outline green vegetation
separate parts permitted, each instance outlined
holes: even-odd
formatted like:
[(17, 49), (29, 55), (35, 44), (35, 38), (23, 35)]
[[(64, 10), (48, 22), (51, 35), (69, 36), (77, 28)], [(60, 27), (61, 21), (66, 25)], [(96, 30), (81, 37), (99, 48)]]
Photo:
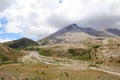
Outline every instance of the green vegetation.
[(99, 45), (94, 45), (90, 48), (93, 49), (97, 52), (97, 49), (101, 46)]
[(117, 61), (115, 62), (120, 63), (120, 59)]
[(4, 80), (3, 76), (1, 79), (0, 77), (0, 80)]
[(50, 52), (51, 54), (50, 50), (45, 49), (41, 48), (33, 47), (29, 47), (24, 50), (37, 51), (38, 51), (40, 55), (47, 56), (51, 56)]
[(8, 64), (17, 63), (17, 60), (15, 59), (11, 59), (8, 57), (2, 54), (0, 54), (0, 58), (1, 62), (0, 60), (0, 66), (3, 65)]
[(72, 49), (68, 49), (68, 54), (70, 59), (71, 58), (82, 60), (84, 61), (89, 60), (91, 59), (90, 52), (89, 50), (81, 49), (82, 48), (76, 49), (70, 48)]
[(9, 59), (9, 57), (3, 56), (1, 58), (2, 62), (8, 61)]
[(51, 56), (50, 51), (50, 50), (41, 49), (39, 52), (40, 55), (47, 56)]
[(26, 48), (25, 49), (25, 50), (34, 51), (40, 51), (40, 48), (34, 47), (28, 47)]
[(90, 67), (99, 67), (95, 64), (89, 64)]
[(88, 56), (81, 56), (77, 58), (77, 59), (81, 60), (86, 61), (90, 60), (90, 57)]
[(93, 51), (97, 52), (97, 49), (101, 46), (99, 45), (92, 45), (92, 44), (87, 48), (89, 49), (76, 48), (72, 48), (68, 49), (68, 57), (70, 58), (77, 59), (85, 61), (91, 60), (91, 55), (94, 53), (91, 51), (95, 50)]
[(20, 50), (26, 48), (24, 47), (33, 46), (38, 46), (38, 43), (29, 39), (25, 38), (21, 38), (23, 39), (20, 39), (8, 42), (4, 43), (6, 45), (10, 47), (11, 48)]
[(77, 57), (75, 56), (80, 56), (88, 54), (87, 50), (79, 48), (78, 49), (72, 48), (70, 49), (68, 49), (68, 51), (72, 56)]
[(96, 64), (103, 64), (105, 62), (101, 61), (97, 61)]
[(19, 63), (16, 61), (6, 61), (4, 62), (0, 62), (0, 66), (3, 65), (8, 64)]
[(3, 44), (0, 44), (0, 65), (9, 64), (13, 63), (17, 63), (17, 59), (21, 57), (22, 55), (23, 57), (23, 53), (12, 49), (7, 46)]

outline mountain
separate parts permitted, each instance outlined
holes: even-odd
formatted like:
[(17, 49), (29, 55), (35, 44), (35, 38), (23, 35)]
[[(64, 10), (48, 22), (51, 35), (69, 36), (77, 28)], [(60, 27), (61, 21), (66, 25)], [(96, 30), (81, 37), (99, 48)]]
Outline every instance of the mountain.
[(3, 43), (11, 48), (16, 49), (20, 49), (30, 46), (37, 46), (38, 44), (38, 43), (30, 39), (26, 38), (22, 38), (20, 39), (8, 42)]
[(61, 29), (47, 37), (43, 39), (38, 41), (39, 43), (45, 45), (43, 44), (54, 43), (79, 43), (79, 42), (87, 40), (92, 38), (105, 37), (113, 37), (113, 35), (111, 35), (103, 31), (96, 30), (92, 28), (85, 28), (79, 27), (75, 24), (71, 24), (71, 25), (65, 27)]
[(21, 56), (21, 53), (14, 50), (5, 45), (0, 43), (0, 62), (10, 61), (14, 61), (18, 59), (17, 58)]
[(120, 29), (112, 29), (110, 28), (105, 30), (110, 33), (111, 33), (120, 37)]
[(107, 33), (103, 31), (99, 31), (91, 28), (79, 28), (83, 30), (82, 31), (92, 36), (97, 37), (112, 37), (112, 35), (108, 34)]
[(70, 25), (66, 27), (65, 27), (58, 31), (49, 36), (49, 38), (63, 34), (64, 34), (68, 32), (72, 32), (70, 33), (75, 32), (83, 32), (88, 34), (89, 35), (96, 37), (110, 37), (112, 36), (102, 31), (100, 31), (90, 28), (85, 28), (79, 27), (75, 24), (71, 24), (73, 25)]

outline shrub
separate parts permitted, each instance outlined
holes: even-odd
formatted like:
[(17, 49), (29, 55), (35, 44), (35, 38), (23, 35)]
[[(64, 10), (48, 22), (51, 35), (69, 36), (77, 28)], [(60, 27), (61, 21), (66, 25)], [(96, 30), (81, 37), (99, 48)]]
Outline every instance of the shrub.
[(45, 71), (41, 71), (43, 72), (40, 74), (44, 75), (45, 73)]
[(0, 77), (0, 80), (4, 80), (3, 76), (1, 79)]
[(40, 51), (40, 48), (33, 47), (29, 47), (24, 50), (36, 51)]
[(91, 58), (90, 52), (92, 52), (90, 50), (86, 50), (81, 48), (75, 49), (71, 48), (73, 49), (68, 49), (68, 52), (69, 58), (73, 58), (81, 60), (82, 60), (86, 61), (84, 60), (90, 60)]
[(66, 72), (63, 73), (68, 77), (70, 75)]
[(90, 57), (89, 56), (81, 56), (77, 58), (80, 60), (86, 61), (90, 60)]
[(51, 56), (50, 51), (50, 50), (41, 49), (39, 52), (40, 55), (47, 56)]
[(120, 63), (120, 59), (117, 61), (115, 62)]
[(8, 61), (10, 59), (8, 57), (4, 56), (2, 58), (2, 62)]
[(91, 64), (88, 66), (93, 67), (97, 67), (97, 65), (95, 64)]

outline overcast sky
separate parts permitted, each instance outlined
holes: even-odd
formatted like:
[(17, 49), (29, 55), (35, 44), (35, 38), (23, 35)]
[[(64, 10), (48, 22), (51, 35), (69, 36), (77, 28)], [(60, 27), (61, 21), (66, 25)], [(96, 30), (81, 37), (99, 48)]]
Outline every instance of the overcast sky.
[(0, 40), (1, 42), (10, 40), (17, 39), (22, 37), (26, 37), (34, 39), (40, 39), (47, 36), (65, 26), (75, 23), (79, 26), (82, 27), (86, 27), (105, 28), (110, 28), (108, 27), (115, 28), (120, 28), (120, 0), (0, 0)]

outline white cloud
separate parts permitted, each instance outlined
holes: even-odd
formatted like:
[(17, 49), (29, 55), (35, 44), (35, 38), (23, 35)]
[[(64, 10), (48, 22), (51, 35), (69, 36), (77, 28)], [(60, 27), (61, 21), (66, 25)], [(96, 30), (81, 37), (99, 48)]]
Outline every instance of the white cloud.
[(14, 40), (15, 39), (10, 39), (6, 38), (2, 39), (0, 37), (0, 43), (1, 43)]
[(0, 22), (0, 27), (1, 29), (2, 25)]
[[(46, 36), (54, 32), (58, 29), (60, 29), (60, 28), (73, 23), (76, 23), (83, 26), (94, 26), (99, 27), (103, 26), (105, 27), (109, 27), (109, 22), (111, 22), (112, 23), (111, 26), (110, 27), (115, 27), (116, 24), (116, 27), (120, 27), (118, 24), (120, 20), (120, 0), (80, 0), (63, 0), (63, 2), (59, 4), (59, 0), (15, 0), (14, 4), (13, 2), (12, 4), (10, 1), (6, 4), (5, 4), (4, 0), (2, 0), (1, 2), (0, 0), (1, 5), (3, 1), (3, 3), (4, 5), (0, 6), (2, 10), (0, 10), (0, 16), (6, 16), (9, 22), (6, 28), (7, 32), (14, 33), (20, 33), (24, 35), (22, 36), (29, 37), (37, 37), (41, 38)], [(104, 21), (104, 16), (107, 21), (108, 19), (108, 22), (106, 21), (104, 23), (103, 19)], [(10, 3), (10, 7), (6, 6), (5, 8), (5, 5), (9, 5), (7, 4)], [(111, 18), (115, 19), (113, 21), (113, 22), (110, 21)], [(116, 16), (118, 16), (117, 20), (116, 17)], [(107, 15), (107, 17), (105, 17), (105, 16)], [(98, 23), (93, 23), (96, 22)], [(93, 21), (92, 19), (93, 17)], [(7, 1), (9, 0), (6, 0)]]

